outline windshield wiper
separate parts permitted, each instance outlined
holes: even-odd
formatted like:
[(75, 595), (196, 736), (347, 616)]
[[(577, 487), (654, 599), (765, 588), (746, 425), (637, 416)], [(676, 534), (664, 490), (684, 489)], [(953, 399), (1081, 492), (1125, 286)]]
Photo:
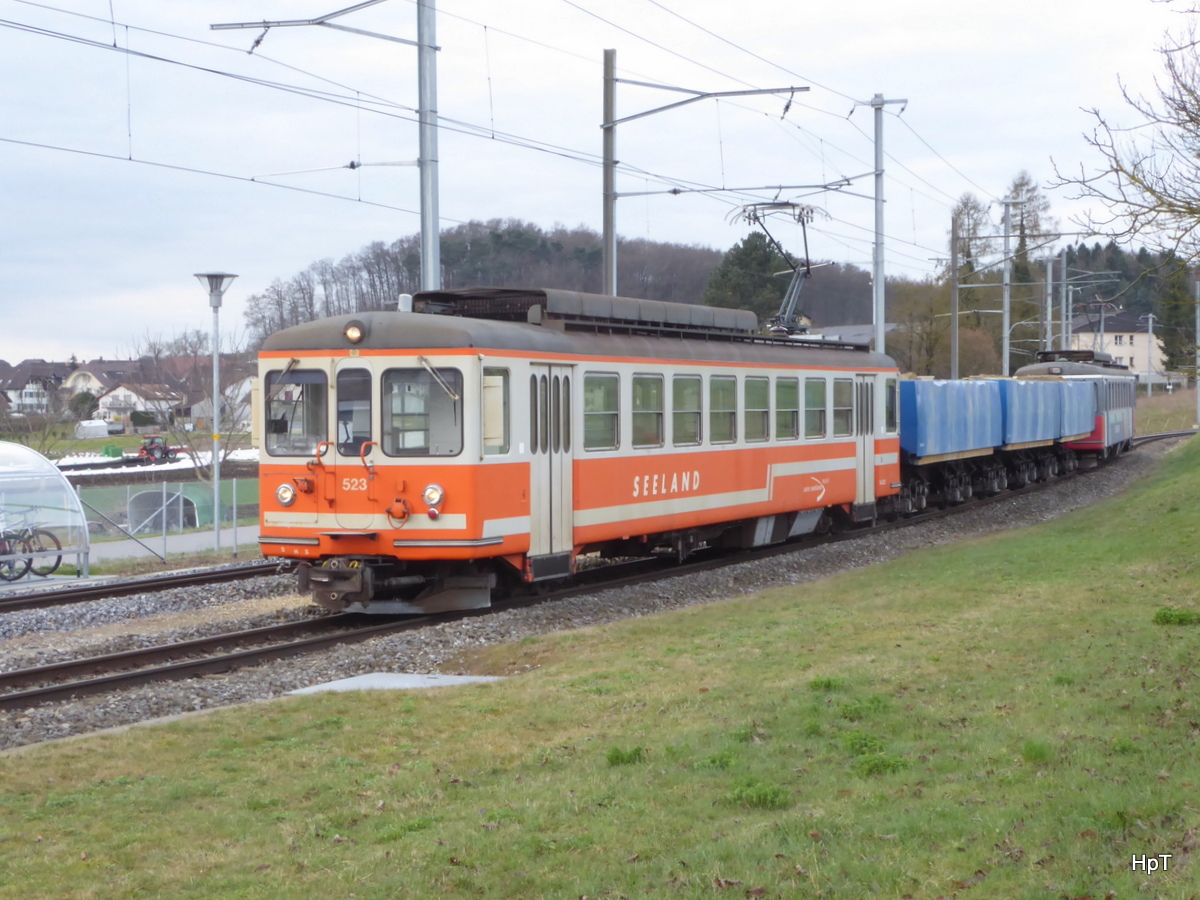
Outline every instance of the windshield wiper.
[(456, 402), (460, 400), (460, 398), (449, 385), (432, 366), (424, 356), (418, 356), (417, 359), (421, 364), (430, 374), (437, 383), (452, 400)]

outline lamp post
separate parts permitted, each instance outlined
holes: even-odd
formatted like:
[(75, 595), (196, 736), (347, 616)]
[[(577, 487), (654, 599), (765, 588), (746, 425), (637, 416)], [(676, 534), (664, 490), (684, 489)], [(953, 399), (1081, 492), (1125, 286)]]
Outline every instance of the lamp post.
[(196, 273), (195, 277), (207, 288), (213, 315), (212, 348), (212, 459), (211, 468), (213, 483), (213, 510), (215, 549), (219, 553), (221, 548), (220, 531), (220, 407), (219, 362), (220, 345), (219, 338), (219, 311), (224, 293), (237, 275), (218, 272), (216, 273)]

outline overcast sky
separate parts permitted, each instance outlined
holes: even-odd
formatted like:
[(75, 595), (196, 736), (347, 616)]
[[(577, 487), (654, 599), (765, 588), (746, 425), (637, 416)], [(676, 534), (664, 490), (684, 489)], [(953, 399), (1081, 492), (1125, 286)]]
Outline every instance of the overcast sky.
[[(805, 94), (704, 100), (617, 128), (618, 192), (617, 224), (619, 235), (728, 248), (749, 230), (732, 218), (748, 194), (660, 193), (675, 186), (702, 189), (826, 184), (851, 179), (840, 193), (782, 190), (824, 210), (810, 230), (810, 255), (870, 267), (873, 222), (873, 111), (854, 104), (877, 95), (906, 101), (885, 113), (887, 273), (921, 278), (947, 253), (950, 208), (964, 191), (994, 203), (1023, 168), (1044, 186), (1055, 178), (1051, 158), (1065, 171), (1099, 163), (1081, 136), (1092, 128), (1091, 107), (1132, 123), (1119, 92), (1153, 93), (1163, 35), (1188, 23), (1174, 8), (1148, 0), (955, 0), (742, 0), (437, 0), (441, 225), (497, 218), (600, 229), (602, 53), (614, 47), (619, 77), (706, 92), (808, 86)], [(212, 328), (207, 298), (192, 272), (237, 272), (220, 317), (225, 340), (240, 330), (245, 298), (325, 257), (337, 260), (373, 241), (389, 241), (419, 231), (419, 182), (411, 163), (418, 153), (416, 48), (321, 27), (275, 28), (248, 54), (262, 30), (211, 31), (213, 23), (311, 18), (349, 6), (349, 0), (49, 0), (45, 3), (0, 0), (0, 360), (125, 357), (150, 338)], [(415, 40), (414, 0), (389, 0), (334, 20), (347, 26)], [(620, 83), (616, 115), (626, 116), (679, 100), (677, 93)], [(1049, 191), (1054, 213), (1065, 226), (1081, 208), (1065, 191)], [(801, 253), (799, 230), (790, 224), (777, 232), (790, 250)]]

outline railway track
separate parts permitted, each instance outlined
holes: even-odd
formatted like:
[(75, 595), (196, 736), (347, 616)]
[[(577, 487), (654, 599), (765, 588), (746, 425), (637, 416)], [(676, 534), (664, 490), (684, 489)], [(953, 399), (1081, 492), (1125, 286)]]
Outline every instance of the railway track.
[[(70, 587), (0, 595), (0, 613), (48, 607), (64, 604), (180, 587), (234, 581), (282, 570), (278, 561), (261, 561), (255, 563), (183, 573), (168, 573), (131, 579)], [(1134, 447), (1159, 440), (1196, 435), (1196, 429), (1143, 435), (1133, 438)], [(1037, 486), (1031, 485), (1018, 491), (1006, 491), (996, 497), (1013, 496)], [(917, 518), (927, 520), (933, 513), (928, 511)], [(793, 543), (785, 546), (794, 550), (798, 545)], [(972, 502), (978, 503), (987, 497)]]
[(428, 624), (427, 618), (361, 625), (361, 616), (340, 615), (264, 627), (203, 638), (0, 673), (0, 709), (16, 709), (121, 689), (147, 683), (174, 680), (229, 671), (238, 667), (284, 658)]
[(112, 581), (91, 582), (76, 586), (41, 590), (20, 594), (0, 594), (0, 614), (94, 600), (176, 588), (241, 580), (247, 578), (272, 574), (281, 570), (280, 562), (261, 560), (251, 563), (182, 572), (172, 572)]
[[(573, 584), (554, 590), (512, 598), (487, 609), (391, 620), (363, 625), (361, 616), (337, 615), (229, 633), (188, 641), (0, 673), (0, 709), (18, 709), (145, 684), (223, 672), (373, 638), (499, 611), (544, 603), (592, 592), (703, 572), (738, 563), (766, 559), (803, 550), (819, 544), (849, 540), (921, 524), (1020, 497), (1052, 484), (1088, 475), (1085, 470), (1040, 483), (905, 518), (829, 535), (811, 536), (785, 544), (695, 557), (681, 564), (670, 558), (640, 559), (601, 567), (585, 573)], [(202, 573), (216, 581), (238, 577), (227, 570), (222, 573)], [(1140, 442), (1195, 433), (1145, 435)], [(148, 589), (144, 583), (126, 593)]]
[(1197, 434), (1197, 429), (1189, 429), (1180, 431), (1157, 433), (1136, 436), (1131, 440), (1135, 448), (1142, 445), (1160, 440), (1172, 438), (1193, 436)]

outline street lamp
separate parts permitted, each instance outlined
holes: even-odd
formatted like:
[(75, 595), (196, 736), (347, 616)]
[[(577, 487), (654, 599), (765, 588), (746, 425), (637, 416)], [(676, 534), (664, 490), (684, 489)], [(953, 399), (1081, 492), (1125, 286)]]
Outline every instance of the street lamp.
[(220, 533), (220, 452), (220, 397), (219, 374), (219, 311), (224, 293), (237, 275), (219, 272), (215, 273), (196, 273), (195, 276), (209, 292), (209, 301), (213, 312), (212, 355), (213, 376), (212, 381), (212, 459), (211, 468), (213, 483), (213, 512), (215, 543), (215, 549), (219, 553), (221, 548)]

